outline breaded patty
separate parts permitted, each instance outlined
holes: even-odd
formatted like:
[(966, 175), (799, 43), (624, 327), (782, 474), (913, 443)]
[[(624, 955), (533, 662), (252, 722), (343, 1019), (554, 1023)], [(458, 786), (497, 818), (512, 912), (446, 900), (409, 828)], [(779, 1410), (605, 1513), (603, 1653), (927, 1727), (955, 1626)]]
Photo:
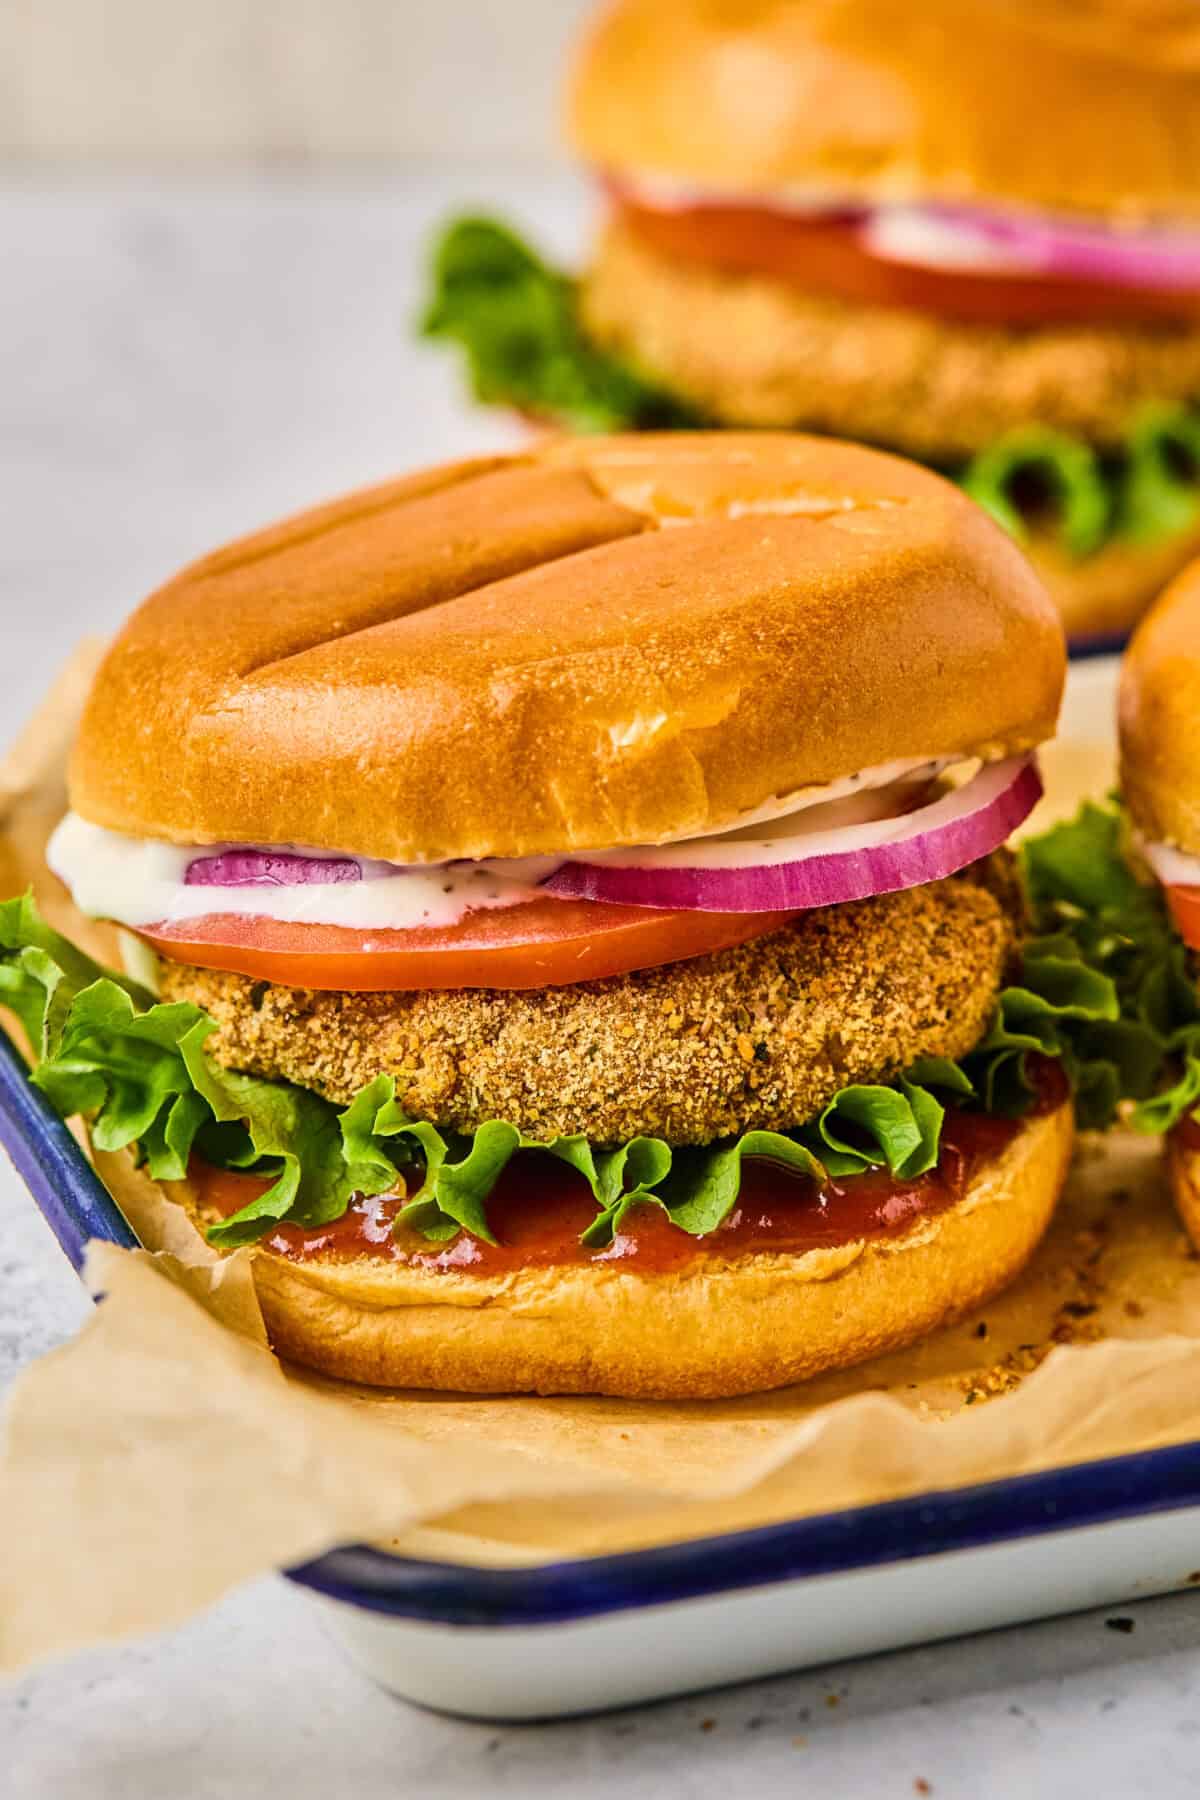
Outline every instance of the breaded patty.
[(662, 255), (617, 221), (604, 234), (583, 290), (584, 323), (597, 341), (722, 424), (770, 428), (805, 428), (878, 443), (936, 463), (965, 459), (1014, 428), (1040, 423), (1082, 436), (1100, 446), (1120, 444), (1136, 414), (1149, 403), (1184, 402), (1200, 397), (1200, 325), (1097, 325), (1003, 328), (944, 320), (915, 311), (858, 305), (812, 296), (783, 280), (711, 270)]
[(537, 1136), (578, 1133), (604, 1145), (646, 1132), (678, 1144), (701, 1143), (751, 1127), (784, 1129), (806, 1123), (848, 1082), (891, 1078), (924, 1056), (961, 1057), (986, 1029), (1015, 944), (1017, 930), (1003, 875), (988, 888), (974, 872), (922, 888), (804, 914), (781, 932), (709, 956), (593, 983), (531, 991), (477, 990), (352, 994), (298, 990), (180, 964), (162, 963), (162, 997), (197, 1002), (218, 1022), (208, 1050), (224, 1066), (294, 1081), (344, 1103), (381, 1071), (395, 1075), (402, 1104), (414, 1116), (467, 1133), (488, 1119), (502, 1118)]

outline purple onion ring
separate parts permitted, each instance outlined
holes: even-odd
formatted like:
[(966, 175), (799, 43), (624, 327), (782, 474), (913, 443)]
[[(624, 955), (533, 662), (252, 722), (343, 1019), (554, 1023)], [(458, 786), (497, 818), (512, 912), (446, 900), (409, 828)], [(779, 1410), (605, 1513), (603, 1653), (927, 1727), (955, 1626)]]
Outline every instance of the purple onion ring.
[[(654, 908), (726, 912), (803, 910), (833, 905), (926, 884), (953, 874), (1000, 847), (1040, 800), (1043, 786), (1032, 754), (983, 766), (967, 784), (898, 819), (876, 821), (875, 826), (849, 828), (861, 837), (856, 849), (837, 849), (838, 831), (825, 834), (823, 849), (798, 834), (793, 860), (779, 855), (786, 840), (775, 827), (771, 859), (763, 858), (763, 845), (746, 841), (732, 862), (719, 838), (702, 839), (687, 847), (688, 863), (677, 862), (684, 846), (628, 852), (620, 862), (578, 856), (560, 867), (544, 884), (544, 891), (560, 896)], [(862, 833), (877, 830), (878, 843), (861, 842)]]
[(363, 876), (361, 864), (354, 858), (318, 858), (291, 852), (245, 849), (234, 849), (195, 859), (188, 867), (184, 878), (186, 886), (235, 887), (260, 887), (359, 882)]

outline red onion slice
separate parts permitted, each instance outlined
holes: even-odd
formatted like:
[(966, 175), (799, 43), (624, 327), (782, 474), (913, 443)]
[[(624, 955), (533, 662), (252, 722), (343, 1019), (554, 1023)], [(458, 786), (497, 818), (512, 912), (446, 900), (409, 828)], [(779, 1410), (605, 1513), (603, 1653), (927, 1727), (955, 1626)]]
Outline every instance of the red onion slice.
[(1043, 791), (1034, 757), (1022, 756), (983, 766), (967, 784), (908, 814), (819, 834), (796, 831), (789, 860), (789, 840), (778, 835), (767, 841), (710, 839), (569, 861), (546, 880), (545, 891), (562, 896), (667, 909), (749, 912), (816, 908), (923, 885), (956, 872), (1001, 846), (1033, 809)]
[(859, 228), (862, 246), (882, 260), (961, 270), (976, 266), (980, 273), (1036, 276), (1158, 291), (1200, 292), (1200, 233), (1195, 229), (1124, 229), (1052, 215), (1002, 213), (960, 205), (933, 205), (876, 209)]
[(187, 868), (184, 879), (186, 886), (237, 887), (260, 887), (357, 882), (363, 879), (363, 868), (357, 859), (311, 857), (299, 853), (248, 849), (232, 849), (193, 860)]

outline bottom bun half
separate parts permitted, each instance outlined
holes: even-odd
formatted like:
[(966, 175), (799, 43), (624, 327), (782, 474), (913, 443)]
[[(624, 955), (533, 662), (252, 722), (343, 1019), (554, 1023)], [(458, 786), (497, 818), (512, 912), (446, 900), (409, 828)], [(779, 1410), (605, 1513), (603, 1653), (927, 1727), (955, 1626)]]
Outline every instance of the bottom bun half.
[(1075, 641), (1128, 634), (1168, 582), (1200, 553), (1200, 527), (1167, 535), (1148, 544), (1114, 540), (1096, 552), (1080, 559), (1071, 556), (1055, 543), (1037, 535), (1023, 547), (1057, 605), (1068, 637)]
[(593, 1262), (486, 1276), (365, 1258), (294, 1263), (269, 1250), (254, 1252), (255, 1281), (268, 1330), (280, 1356), (335, 1377), (369, 1385), (493, 1393), (592, 1394), (641, 1398), (717, 1398), (778, 1387), (909, 1344), (994, 1294), (1022, 1270), (1049, 1222), (1069, 1164), (1074, 1132), (1072, 1108), (1068, 1105), (1027, 1122), (1003, 1152), (983, 1168), (958, 1203), (897, 1236), (795, 1254), (761, 1253), (724, 1261), (704, 1252), (685, 1270), (659, 1275)]
[(1171, 1188), (1179, 1215), (1194, 1246), (1200, 1252), (1200, 1151), (1185, 1143), (1177, 1131), (1167, 1139), (1167, 1163)]

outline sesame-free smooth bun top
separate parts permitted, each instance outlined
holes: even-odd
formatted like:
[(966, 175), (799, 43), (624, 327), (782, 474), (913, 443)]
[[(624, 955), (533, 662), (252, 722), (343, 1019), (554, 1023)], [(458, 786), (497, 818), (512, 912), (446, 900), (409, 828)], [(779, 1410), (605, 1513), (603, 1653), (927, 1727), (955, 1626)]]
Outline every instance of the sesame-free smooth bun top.
[(1123, 793), (1133, 822), (1149, 841), (1173, 845), (1189, 854), (1200, 855), (1200, 564), (1197, 560), (1168, 587), (1137, 630), (1122, 666), (1120, 697), (1121, 774)]
[(306, 513), (196, 563), (142, 604), (110, 649), (89, 699), (71, 767), (71, 804), (88, 820), (121, 832), (188, 843), (294, 844), (408, 862), (602, 848), (708, 831), (773, 798), (902, 758), (1009, 754), (1053, 732), (1065, 670), (1061, 625), (1038, 579), (1004, 533), (948, 482), (901, 460), (831, 440), (786, 435), (674, 433), (547, 443), (525, 455), (443, 467)]
[(671, 177), (718, 191), (862, 199), (982, 201), (1136, 217), (1200, 217), (1200, 7), (1192, 0), (930, 0), (651, 0), (619, 0), (605, 7), (585, 40), (570, 98), (570, 136), (581, 155), (610, 172)]

